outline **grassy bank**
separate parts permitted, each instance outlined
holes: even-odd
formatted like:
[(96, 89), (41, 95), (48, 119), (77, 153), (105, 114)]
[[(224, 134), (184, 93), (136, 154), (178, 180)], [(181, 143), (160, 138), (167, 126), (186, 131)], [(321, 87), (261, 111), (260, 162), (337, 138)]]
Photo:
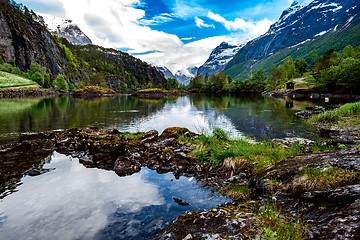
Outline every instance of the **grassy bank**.
[(301, 150), (299, 145), (295, 145), (289, 149), (271, 142), (252, 143), (243, 139), (238, 139), (234, 140), (229, 138), (227, 134), (222, 129), (214, 129), (212, 136), (200, 135), (194, 142), (197, 146), (193, 153), (194, 157), (200, 162), (203, 162), (210, 165), (215, 168), (218, 167), (224, 167), (230, 169), (246, 169), (252, 171), (262, 170), (275, 165), (276, 163), (293, 155), (299, 154)]
[(37, 85), (36, 83), (28, 79), (9, 73), (1, 71), (0, 72), (0, 88), (4, 88), (17, 87), (24, 86)]
[(349, 103), (344, 105), (339, 108), (332, 111), (327, 111), (323, 113), (314, 116), (308, 119), (308, 122), (312, 123), (329, 124), (336, 124), (340, 126), (341, 127), (347, 128), (358, 127), (360, 124), (360, 102), (356, 102), (354, 103)]

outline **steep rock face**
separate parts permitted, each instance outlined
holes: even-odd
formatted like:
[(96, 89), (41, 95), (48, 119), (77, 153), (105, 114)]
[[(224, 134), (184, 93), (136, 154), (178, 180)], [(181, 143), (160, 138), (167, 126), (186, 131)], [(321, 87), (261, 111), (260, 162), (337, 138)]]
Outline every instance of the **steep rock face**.
[(50, 15), (46, 14), (40, 14), (44, 19), (46, 25), (49, 31), (54, 32), (60, 37), (65, 38), (66, 38), (70, 43), (78, 45), (83, 45), (92, 44), (92, 42), (82, 30), (71, 20)]
[[(115, 89), (117, 84), (133, 82), (137, 83), (138, 87), (143, 86), (151, 82), (155, 85), (161, 84), (165, 82), (164, 76), (153, 67), (130, 55), (113, 49), (107, 49), (93, 45), (88, 45), (84, 46), (67, 43), (61, 47), (46, 27), (33, 19), (34, 17), (31, 12), (19, 10), (5, 0), (0, 0), (0, 57), (6, 62), (13, 62), (23, 71), (27, 71), (32, 63), (37, 63), (46, 68), (51, 75), (53, 80), (59, 74), (63, 74), (67, 81), (75, 83), (86, 78), (86, 74), (90, 77), (95, 73), (102, 73), (109, 88)], [(97, 69), (87, 68), (82, 62), (92, 62), (94, 67), (100, 67)], [(71, 49), (73, 55), (65, 55), (65, 51)], [(114, 73), (114, 67), (117, 71), (123, 73), (116, 76)], [(108, 69), (103, 65), (111, 65), (112, 69)], [(78, 64), (71, 63), (75, 57)], [(62, 49), (66, 47), (70, 49)], [(76, 27), (71, 29), (76, 30)]]
[(22, 71), (26, 71), (32, 63), (36, 62), (45, 67), (50, 71), (53, 76), (60, 74), (66, 75), (67, 64), (64, 60), (64, 54), (55, 41), (52, 35), (47, 31), (45, 27), (35, 21), (29, 16), (23, 14), (17, 10), (6, 1), (2, 0), (0, 2), (0, 54), (4, 61), (8, 62), (13, 61)]
[(271, 26), (268, 32), (258, 38), (247, 43), (234, 57), (226, 66), (225, 71), (235, 77), (239, 74), (240, 71), (253, 66), (260, 61), (272, 55), (285, 48), (297, 48), (320, 37), (325, 34), (336, 31), (340, 31), (352, 24), (355, 24), (359, 19), (359, 1), (355, 0), (304, 0), (302, 1), (294, 1), (292, 5), (283, 12), (279, 20)]
[(211, 75), (218, 73), (219, 71), (224, 69), (226, 65), (233, 57), (244, 45), (245, 44), (228, 44), (230, 43), (223, 42), (217, 47), (213, 50), (208, 59), (198, 70), (198, 74), (205, 75), (207, 72), (210, 76)]

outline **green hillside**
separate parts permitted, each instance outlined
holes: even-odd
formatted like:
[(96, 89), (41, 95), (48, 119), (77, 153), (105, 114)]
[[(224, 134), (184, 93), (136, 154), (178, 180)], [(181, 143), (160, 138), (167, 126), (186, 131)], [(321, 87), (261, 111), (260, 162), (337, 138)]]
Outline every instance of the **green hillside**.
[(23, 86), (35, 85), (38, 84), (30, 80), (13, 74), (1, 71), (0, 72), (0, 88), (18, 87)]
[[(335, 31), (330, 32), (319, 37), (313, 41), (306, 43), (298, 47), (290, 48), (286, 48), (279, 51), (273, 55), (269, 57), (264, 59), (252, 66), (253, 61), (241, 62), (229, 68), (225, 68), (225, 74), (229, 75), (235, 79), (243, 78), (243, 79), (247, 78), (250, 71), (250, 66), (253, 72), (255, 72), (262, 68), (266, 72), (271, 72), (271, 65), (273, 64), (277, 65), (282, 64), (286, 57), (290, 56), (294, 59), (305, 59), (309, 63), (311, 63), (311, 55), (309, 54), (312, 50), (316, 50), (319, 55), (323, 55), (327, 50), (332, 49), (339, 51), (346, 47), (348, 45), (356, 46), (360, 44), (360, 22), (357, 22), (344, 29), (339, 29)], [(232, 61), (236, 61), (236, 59), (240, 59), (242, 56), (236, 55)]]

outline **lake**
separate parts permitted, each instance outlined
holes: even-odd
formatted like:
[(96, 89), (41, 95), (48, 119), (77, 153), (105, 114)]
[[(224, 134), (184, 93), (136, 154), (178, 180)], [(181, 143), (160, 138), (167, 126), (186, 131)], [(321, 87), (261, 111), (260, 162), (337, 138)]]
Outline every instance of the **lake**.
[[(154, 236), (174, 218), (188, 211), (198, 211), (212, 208), (230, 200), (209, 189), (201, 188), (193, 178), (181, 177), (177, 179), (170, 173), (161, 175), (145, 167), (138, 173), (124, 177), (119, 177), (112, 171), (85, 168), (77, 159), (54, 152), (48, 156), (38, 156), (38, 159), (27, 159), (14, 163), (0, 157), (0, 171), (14, 172), (14, 176), (19, 176), (17, 181), (0, 178), (2, 187), (12, 183), (11, 191), (3, 189), (0, 193), (0, 236), (4, 239), (66, 239), (149, 239)], [(0, 99), (0, 141), (3, 143), (20, 138), (22, 135), (75, 127), (96, 126), (102, 129), (114, 129), (131, 132), (157, 130), (161, 133), (165, 128), (176, 126), (185, 127), (197, 133), (208, 133), (218, 127), (227, 131), (234, 137), (245, 137), (258, 141), (275, 138), (294, 137), (317, 138), (314, 128), (295, 116), (296, 111), (321, 104), (307, 101), (294, 101), (290, 103), (284, 100), (261, 97), (213, 96), (195, 95), (182, 97), (169, 97), (161, 99), (141, 99), (128, 96), (119, 96), (111, 98), (77, 99), (68, 97), (4, 99)], [(42, 166), (50, 171), (38, 176), (30, 176), (22, 173), (33, 166)], [(189, 203), (189, 206), (179, 206), (172, 197), (179, 198)]]
[(121, 131), (133, 132), (155, 130), (162, 131), (166, 128), (176, 126), (185, 127), (197, 133), (210, 133), (216, 126), (230, 132), (234, 137), (247, 136), (258, 140), (275, 138), (292, 137), (298, 136), (312, 138), (314, 128), (295, 116), (295, 112), (321, 103), (306, 101), (292, 101), (292, 108), (287, 108), (285, 99), (274, 99), (258, 96), (259, 97), (215, 96), (195, 95), (182, 97), (169, 97), (161, 99), (141, 99), (128, 96), (119, 96), (112, 98), (76, 99), (64, 96), (52, 98), (41, 98), (0, 99), (0, 141), (6, 141), (17, 138), (21, 135), (77, 127), (96, 126), (102, 129), (111, 129), (116, 128)]

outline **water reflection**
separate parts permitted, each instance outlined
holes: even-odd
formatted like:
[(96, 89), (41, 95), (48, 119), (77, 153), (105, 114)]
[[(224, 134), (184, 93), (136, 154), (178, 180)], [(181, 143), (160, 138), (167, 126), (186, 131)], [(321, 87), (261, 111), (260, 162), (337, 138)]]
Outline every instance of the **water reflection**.
[[(183, 177), (176, 181), (171, 174), (160, 175), (148, 169), (144, 169), (139, 173), (125, 177), (118, 177), (114, 172), (97, 169), (87, 169), (76, 160), (54, 152), (50, 163), (45, 164), (43, 168), (56, 168), (52, 171), (36, 177), (25, 176), (22, 180), (23, 184), (18, 187), (18, 191), (2, 199), (0, 203), (0, 235), (2, 239), (115, 239), (147, 239), (154, 235), (172, 219), (188, 210), (200, 210), (213, 207), (220, 203), (225, 202), (225, 198), (220, 197), (205, 189), (198, 187), (195, 182)], [(173, 196), (181, 198), (190, 203), (192, 206), (179, 206), (172, 200)]]
[(281, 99), (272, 99), (261, 97), (214, 96), (195, 95), (177, 98), (172, 97), (161, 99), (140, 99), (128, 96), (120, 96), (112, 98), (80, 99), (69, 98), (65, 96), (52, 98), (38, 99), (0, 100), (0, 141), (15, 138), (24, 133), (49, 131), (59, 129), (65, 129), (73, 127), (97, 126), (103, 129), (116, 128), (122, 131), (146, 131), (155, 129), (160, 132), (168, 127), (177, 126), (186, 127), (195, 132), (199, 133), (212, 131), (216, 127), (220, 127), (230, 132), (237, 137), (244, 134), (258, 139), (293, 136), (309, 136), (313, 129), (295, 116), (295, 111), (302, 110), (306, 107), (316, 106), (314, 102), (305, 101), (301, 102), (294, 100), (292, 108), (288, 108), (286, 101)]

